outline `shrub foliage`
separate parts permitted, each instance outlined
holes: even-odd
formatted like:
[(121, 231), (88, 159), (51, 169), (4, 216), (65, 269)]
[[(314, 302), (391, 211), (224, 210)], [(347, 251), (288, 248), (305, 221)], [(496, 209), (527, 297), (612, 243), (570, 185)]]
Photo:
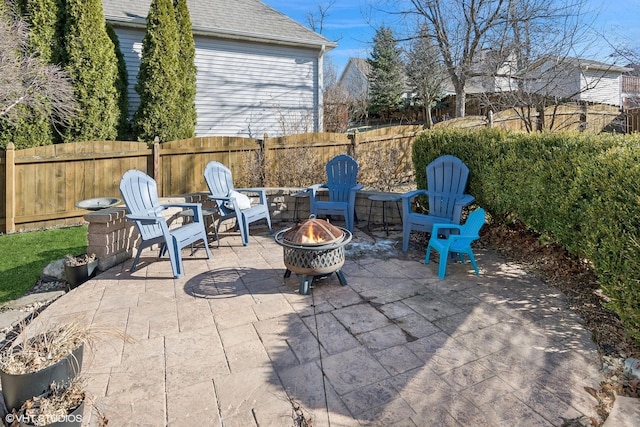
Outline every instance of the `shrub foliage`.
[(418, 188), (426, 188), (425, 168), (427, 164), (440, 155), (453, 154), (465, 162), (470, 170), (469, 187), (468, 192), (476, 197), (477, 202), (489, 212), (494, 220), (499, 221), (518, 219), (547, 238), (557, 241), (571, 253), (591, 262), (604, 292), (609, 299), (608, 306), (619, 316), (632, 337), (640, 343), (640, 225), (640, 195), (640, 135), (544, 133), (535, 134), (513, 133), (487, 129), (480, 131), (445, 130), (427, 131), (418, 137), (413, 147), (413, 158)]
[(66, 17), (64, 31), (64, 49), (63, 64), (71, 77), (78, 106), (78, 111), (65, 132), (64, 138), (67, 142), (101, 140), (116, 140), (118, 126), (121, 116), (119, 107), (120, 95), (117, 88), (118, 70), (114, 46), (107, 33), (104, 14), (101, 0), (65, 0)]
[(171, 0), (152, 0), (147, 17), (147, 31), (143, 41), (143, 49), (137, 84), (135, 88), (140, 96), (140, 104), (134, 116), (134, 131), (140, 141), (152, 142), (156, 136), (163, 142), (181, 139), (179, 117), (177, 110), (181, 93), (180, 65), (178, 59), (180, 53), (178, 28), (173, 5)]
[(179, 74), (181, 79), (180, 90), (180, 95), (177, 100), (178, 104), (176, 112), (179, 116), (176, 119), (179, 126), (179, 138), (190, 138), (194, 136), (197, 117), (195, 101), (196, 95), (196, 78), (197, 70), (195, 64), (195, 45), (193, 37), (191, 22), (186, 0), (174, 0), (174, 7), (176, 16), (177, 28), (179, 35), (179, 45), (180, 53), (178, 58)]

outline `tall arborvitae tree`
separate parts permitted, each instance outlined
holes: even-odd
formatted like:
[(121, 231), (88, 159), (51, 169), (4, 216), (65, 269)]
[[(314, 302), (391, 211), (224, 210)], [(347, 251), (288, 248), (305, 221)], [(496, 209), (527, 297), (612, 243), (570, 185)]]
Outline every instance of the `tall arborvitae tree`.
[(78, 108), (78, 114), (65, 131), (64, 138), (66, 142), (116, 139), (120, 115), (119, 103), (120, 99), (117, 87), (118, 74), (117, 61), (113, 44), (107, 33), (104, 13), (101, 0), (66, 0), (66, 16), (64, 34), (65, 50), (62, 64), (72, 77)]
[(131, 127), (128, 114), (129, 114), (128, 89), (128, 75), (125, 58), (121, 50), (119, 40), (115, 31), (111, 25), (107, 24), (107, 33), (113, 44), (117, 62), (118, 69), (116, 85), (119, 95), (119, 101), (120, 119), (118, 125), (118, 140), (129, 140), (131, 137)]
[(65, 9), (64, 0), (20, 0), (19, 4), (23, 15), (26, 19), (30, 27), (29, 42), (30, 46), (34, 52), (37, 52), (40, 58), (44, 63), (55, 64), (59, 64), (63, 55), (64, 49), (63, 42), (63, 36), (65, 16)]
[(140, 104), (134, 116), (134, 131), (139, 140), (150, 142), (157, 136), (161, 142), (169, 141), (181, 138), (178, 108), (179, 102), (181, 82), (178, 58), (180, 54), (179, 38), (174, 9), (171, 0), (152, 0), (147, 17), (147, 31), (143, 41), (143, 48), (137, 83), (135, 87), (140, 96)]
[(180, 138), (189, 138), (194, 136), (197, 117), (195, 102), (196, 92), (196, 78), (197, 70), (195, 64), (195, 45), (193, 37), (191, 22), (186, 0), (174, 0), (174, 6), (179, 36), (179, 46), (180, 50), (179, 61), (179, 75), (181, 78), (181, 92), (178, 101), (178, 106), (177, 113), (181, 116), (178, 122), (180, 126)]
[(374, 36), (372, 52), (368, 62), (371, 67), (371, 72), (369, 78), (370, 85), (369, 90), (369, 109), (371, 113), (385, 115), (398, 108), (401, 104), (404, 91), (403, 74), (403, 64), (401, 58), (401, 51), (391, 29), (382, 25), (376, 32)]

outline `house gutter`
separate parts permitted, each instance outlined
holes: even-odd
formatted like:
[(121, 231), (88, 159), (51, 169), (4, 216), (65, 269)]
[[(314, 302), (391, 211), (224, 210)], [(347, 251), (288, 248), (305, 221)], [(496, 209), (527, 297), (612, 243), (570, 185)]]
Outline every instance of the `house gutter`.
[(318, 79), (318, 109), (317, 107), (318, 115), (316, 121), (316, 128), (315, 132), (323, 132), (324, 106), (323, 96), (324, 90), (324, 77), (323, 73), (324, 67), (324, 55), (327, 47), (323, 44), (319, 52), (318, 57), (317, 65), (318, 69), (317, 71)]

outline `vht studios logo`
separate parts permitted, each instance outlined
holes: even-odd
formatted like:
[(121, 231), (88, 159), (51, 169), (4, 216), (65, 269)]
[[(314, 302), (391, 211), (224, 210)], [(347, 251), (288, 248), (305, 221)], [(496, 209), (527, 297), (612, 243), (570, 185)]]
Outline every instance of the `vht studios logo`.
[(46, 425), (56, 423), (81, 423), (83, 418), (82, 414), (75, 415), (73, 414), (59, 415), (55, 414), (49, 415), (44, 415), (30, 416), (23, 414), (19, 414), (15, 415), (10, 413), (5, 415), (5, 420), (8, 426), (15, 422), (33, 425)]

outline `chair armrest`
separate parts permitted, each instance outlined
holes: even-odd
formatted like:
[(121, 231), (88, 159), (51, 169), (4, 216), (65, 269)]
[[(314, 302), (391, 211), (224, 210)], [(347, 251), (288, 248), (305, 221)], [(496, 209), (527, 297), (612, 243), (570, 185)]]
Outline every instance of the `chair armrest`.
[(126, 214), (125, 217), (126, 218), (132, 221), (139, 221), (145, 225), (148, 225), (160, 223), (166, 221), (164, 217), (158, 216), (137, 215), (131, 214)]
[(195, 207), (197, 208), (201, 206), (201, 203), (181, 203), (175, 202), (177, 203), (168, 203), (160, 205), (163, 209), (165, 209), (171, 207), (178, 207), (187, 209), (191, 209)]
[(237, 189), (233, 189), (238, 192), (242, 192), (247, 193), (245, 192), (256, 193), (265, 193), (265, 189), (259, 188), (235, 188)]
[(429, 194), (427, 190), (414, 190), (410, 191), (400, 195), (401, 199), (410, 201), (413, 198), (419, 195), (425, 195)]
[(176, 208), (191, 209), (193, 213), (193, 218), (194, 222), (203, 222), (202, 209), (202, 204), (200, 203), (174, 202), (176, 203), (168, 203), (160, 205), (163, 209), (172, 207)]
[(257, 188), (242, 188), (240, 189), (235, 189), (235, 191), (245, 193), (253, 193), (258, 194), (260, 202), (260, 204), (266, 205), (267, 204), (266, 191), (265, 189)]
[(455, 224), (441, 223), (437, 223), (432, 225), (432, 233), (431, 231), (432, 236), (437, 236), (440, 230), (443, 229), (456, 230), (460, 231), (462, 227), (461, 225)]
[(455, 202), (456, 205), (464, 206), (468, 206), (469, 205), (474, 201), (475, 201), (475, 197), (471, 195), (467, 194), (464, 194), (462, 198), (457, 199)]
[(307, 191), (311, 192), (310, 197), (315, 198), (316, 196), (316, 192), (321, 188), (328, 188), (328, 186), (325, 182), (324, 184), (315, 184), (308, 187), (307, 186)]
[(352, 187), (351, 186), (351, 191), (359, 191), (363, 189), (364, 188), (363, 184), (357, 184)]

